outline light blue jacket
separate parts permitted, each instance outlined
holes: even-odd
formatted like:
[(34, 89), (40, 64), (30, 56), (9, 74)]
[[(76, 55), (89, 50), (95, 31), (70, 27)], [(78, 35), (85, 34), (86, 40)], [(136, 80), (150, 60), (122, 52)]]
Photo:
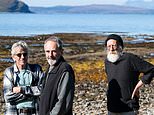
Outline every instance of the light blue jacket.
[[(6, 110), (5, 115), (17, 115), (17, 110), (16, 105), (20, 102), (24, 100), (25, 100), (30, 97), (35, 99), (33, 100), (36, 101), (36, 99), (40, 94), (40, 90), (39, 92), (38, 85), (40, 80), (43, 75), (42, 68), (37, 64), (27, 64), (26, 70), (30, 71), (32, 75), (32, 81), (30, 85), (28, 86), (22, 86), (22, 93), (13, 93), (12, 91), (13, 87), (18, 86), (17, 83), (17, 74), (19, 71), (16, 65), (15, 63), (14, 65), (5, 69), (3, 79), (3, 89), (5, 102), (5, 106)], [(35, 104), (36, 106), (36, 102), (34, 102)]]

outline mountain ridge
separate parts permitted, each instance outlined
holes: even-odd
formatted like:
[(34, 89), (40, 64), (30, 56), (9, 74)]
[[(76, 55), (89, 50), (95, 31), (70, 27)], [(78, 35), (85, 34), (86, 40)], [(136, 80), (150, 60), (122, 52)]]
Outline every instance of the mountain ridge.
[(143, 0), (127, 0), (125, 4), (126, 5), (128, 6), (139, 7), (150, 9), (154, 9), (154, 0), (147, 1)]
[(115, 14), (126, 14), (128, 13), (133, 14), (137, 13), (142, 14), (149, 14), (154, 13), (154, 9), (149, 9), (137, 7), (130, 6), (118, 5), (110, 5), (112, 4), (104, 5), (96, 4), (92, 4), (90, 5), (74, 6), (61, 6), (45, 7), (30, 7), (31, 11), (32, 11), (36, 13), (49, 13), (47, 14), (52, 13), (50, 14), (55, 13), (88, 13), (86, 14), (95, 13), (99, 13), (110, 14), (108, 13)]

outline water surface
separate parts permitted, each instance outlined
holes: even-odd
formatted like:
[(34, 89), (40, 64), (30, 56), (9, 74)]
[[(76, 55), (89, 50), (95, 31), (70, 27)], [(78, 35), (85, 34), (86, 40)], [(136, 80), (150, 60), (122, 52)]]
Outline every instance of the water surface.
[(150, 14), (151, 15), (139, 14), (21, 14), (1, 13), (0, 16), (0, 36), (25, 36), (43, 34), (64, 33), (76, 33), (97, 32), (99, 33), (104, 32), (120, 32), (134, 34), (154, 34), (154, 26), (153, 22), (154, 18), (154, 15)]

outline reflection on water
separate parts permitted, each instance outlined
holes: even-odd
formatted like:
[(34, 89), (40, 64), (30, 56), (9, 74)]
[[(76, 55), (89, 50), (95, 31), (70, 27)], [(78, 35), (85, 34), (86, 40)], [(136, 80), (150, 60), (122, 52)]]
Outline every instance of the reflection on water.
[(42, 44), (32, 44), (29, 46), (36, 47), (40, 47), (45, 45)]
[[(134, 34), (125, 33), (121, 33), (120, 32), (118, 33), (117, 33), (113, 32), (115, 33), (111, 32), (105, 32), (107, 33), (104, 33), (100, 34), (102, 33), (97, 33), (98, 35), (102, 35), (107, 37), (109, 34), (117, 34), (121, 36), (121, 37), (125, 39), (126, 38), (133, 38), (133, 40), (124, 40), (125, 43), (135, 44), (138, 43), (147, 43), (154, 42), (154, 40), (153, 36), (149, 35), (144, 35), (136, 34), (132, 35)], [(96, 44), (100, 45), (104, 44), (104, 40), (98, 40), (97, 39)]]
[(0, 61), (3, 62), (11, 62), (12, 63), (13, 62), (12, 58), (0, 58)]

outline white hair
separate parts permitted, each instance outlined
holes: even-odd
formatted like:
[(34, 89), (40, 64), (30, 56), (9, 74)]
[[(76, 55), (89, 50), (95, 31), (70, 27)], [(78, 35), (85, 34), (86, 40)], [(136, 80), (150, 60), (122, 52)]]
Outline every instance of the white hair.
[(11, 55), (15, 55), (16, 53), (15, 47), (16, 49), (16, 47), (20, 47), (26, 50), (28, 54), (28, 46), (26, 42), (22, 41), (19, 41), (15, 43), (12, 45), (11, 51)]

